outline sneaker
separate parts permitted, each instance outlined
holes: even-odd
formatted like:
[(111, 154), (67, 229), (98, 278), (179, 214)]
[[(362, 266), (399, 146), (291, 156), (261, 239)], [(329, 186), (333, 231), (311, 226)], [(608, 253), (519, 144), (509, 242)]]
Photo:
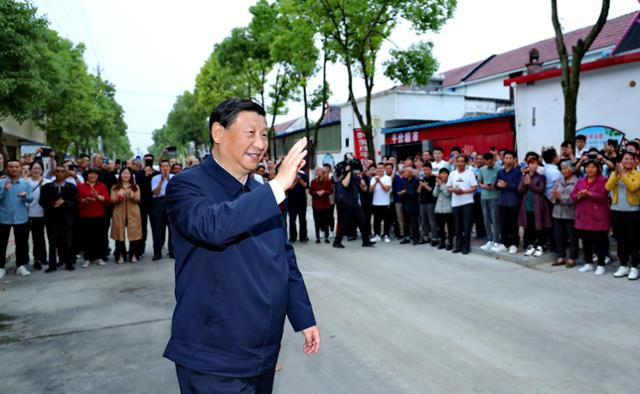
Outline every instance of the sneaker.
[(16, 274), (19, 276), (28, 276), (32, 273), (28, 271), (24, 265), (21, 266), (16, 269)]
[(600, 265), (599, 264), (595, 271), (595, 275), (600, 276), (604, 274), (605, 273), (605, 269), (604, 266)]
[(372, 242), (380, 242), (381, 240), (380, 236), (377, 234), (370, 238), (371, 243)]
[(509, 247), (508, 252), (509, 254), (514, 255), (518, 253), (518, 249), (517, 246), (513, 245)]
[(611, 264), (612, 260), (610, 256), (608, 255), (606, 256), (605, 257), (605, 265), (607, 265)]
[(535, 248), (535, 252), (533, 254), (534, 257), (539, 257), (543, 255), (544, 253), (543, 247), (542, 246), (538, 246)]
[(390, 243), (391, 241), (390, 237), (387, 235), (385, 236), (384, 237), (384, 242), (386, 243)]
[(507, 251), (506, 245), (495, 242), (497, 243), (494, 243), (491, 249), (491, 251), (498, 253), (503, 253)]
[(594, 265), (591, 263), (585, 263), (579, 270), (579, 272), (586, 273), (586, 272), (590, 272), (594, 270)]
[(2, 268), (1, 270), (0, 268), (0, 279), (4, 278), (5, 274), (6, 274), (6, 270)]
[(105, 266), (106, 264), (107, 263), (103, 260), (97, 260), (97, 265), (100, 266)]
[(620, 266), (617, 270), (613, 275), (616, 278), (620, 278), (629, 276), (630, 270), (628, 266)]
[(480, 247), (481, 250), (488, 251), (493, 247), (493, 243), (490, 241), (487, 242), (487, 243)]
[(639, 276), (639, 272), (638, 268), (630, 268), (630, 271), (628, 277), (629, 280), (638, 280)]
[(533, 245), (529, 245), (524, 253), (525, 256), (531, 256), (535, 253), (536, 249)]
[(90, 266), (90, 262), (89, 260), (85, 260), (82, 264), (81, 266), (82, 268), (86, 268)]

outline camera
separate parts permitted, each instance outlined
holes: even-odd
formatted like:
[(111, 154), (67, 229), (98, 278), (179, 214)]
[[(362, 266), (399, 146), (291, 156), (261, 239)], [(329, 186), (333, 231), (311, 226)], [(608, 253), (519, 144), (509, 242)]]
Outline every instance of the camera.
[[(343, 161), (336, 164), (335, 168), (335, 172), (338, 177), (341, 178), (346, 175), (351, 171), (358, 172), (362, 172), (363, 170), (362, 164), (360, 161), (349, 154), (346, 154)], [(347, 171), (346, 167), (350, 167), (349, 171)]]

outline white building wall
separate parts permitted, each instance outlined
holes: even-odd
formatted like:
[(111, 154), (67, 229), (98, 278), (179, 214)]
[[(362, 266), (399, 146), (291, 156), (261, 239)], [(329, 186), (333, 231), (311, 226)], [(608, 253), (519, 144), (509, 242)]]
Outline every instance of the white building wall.
[[(640, 137), (640, 61), (586, 72), (582, 73), (578, 99), (577, 120), (577, 129), (592, 125), (602, 125), (612, 127), (626, 133), (628, 139)], [(563, 140), (563, 123), (564, 103), (559, 77), (545, 80), (537, 81), (532, 85), (518, 85), (515, 90), (516, 131), (516, 142), (518, 151), (521, 156), (528, 151), (539, 152), (542, 146), (554, 146), (557, 150)], [(631, 86), (631, 81), (635, 81), (635, 87)]]
[(502, 75), (483, 80), (482, 80), (465, 83), (465, 95), (471, 97), (493, 98), (497, 99), (508, 100), (510, 99), (510, 92), (509, 87), (504, 87), (503, 82), (506, 76)]

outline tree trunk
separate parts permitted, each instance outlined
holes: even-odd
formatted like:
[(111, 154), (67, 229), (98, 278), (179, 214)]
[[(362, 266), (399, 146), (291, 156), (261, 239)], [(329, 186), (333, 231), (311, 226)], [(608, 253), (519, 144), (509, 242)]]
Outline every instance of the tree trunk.
[[(0, 125), (0, 154), (2, 154), (5, 164), (8, 159), (9, 159), (8, 154), (8, 152), (4, 143), (4, 132), (2, 127)], [(4, 171), (3, 167), (0, 171)]]

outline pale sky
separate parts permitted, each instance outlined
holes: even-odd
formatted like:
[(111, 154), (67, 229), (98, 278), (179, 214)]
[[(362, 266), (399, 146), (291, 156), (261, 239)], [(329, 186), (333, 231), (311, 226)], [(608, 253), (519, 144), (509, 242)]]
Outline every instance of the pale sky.
[[(116, 85), (118, 102), (124, 107), (130, 142), (135, 154), (145, 153), (152, 141), (151, 132), (163, 125), (176, 97), (184, 91), (193, 89), (196, 76), (213, 49), (214, 44), (224, 39), (234, 27), (246, 26), (250, 20), (248, 9), (256, 1), (252, 0), (216, 1), (194, 0), (172, 1), (160, 0), (33, 0), (41, 15), (46, 14), (53, 29), (75, 42), (84, 42), (88, 48), (84, 59), (94, 73), (99, 63), (102, 76)], [(440, 32), (427, 35), (434, 43), (434, 53), (440, 64), (440, 71), (462, 66), (554, 35), (550, 17), (550, 0), (459, 0), (455, 15)], [(601, 0), (559, 0), (560, 14), (565, 32), (595, 23), (599, 12)], [(347, 98), (346, 72), (343, 66), (331, 66), (328, 79), (334, 94), (330, 103), (344, 103)], [(386, 58), (388, 49), (394, 45), (404, 48), (420, 39), (407, 26), (401, 26), (393, 35), (381, 52), (380, 63)], [(612, 0), (609, 18), (640, 10), (639, 0)], [(395, 84), (383, 76), (379, 66), (374, 91), (391, 88)], [(288, 114), (278, 118), (278, 122), (302, 115), (302, 106), (291, 101)], [(359, 82), (357, 92), (362, 94), (365, 88)]]

